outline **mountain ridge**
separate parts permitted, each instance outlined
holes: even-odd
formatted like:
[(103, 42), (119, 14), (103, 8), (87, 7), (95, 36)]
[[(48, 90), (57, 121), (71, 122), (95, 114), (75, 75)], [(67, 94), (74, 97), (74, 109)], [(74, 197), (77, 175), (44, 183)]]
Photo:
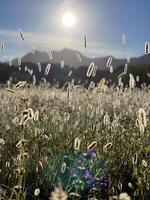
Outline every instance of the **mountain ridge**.
[[(52, 59), (49, 58), (48, 52), (44, 52), (37, 50), (36, 50), (34, 54), (31, 52), (28, 53), (24, 55), (21, 59), (22, 63), (35, 63), (40, 62), (41, 64), (44, 63), (48, 63), (61, 64), (59, 63), (63, 60), (65, 65), (70, 67), (73, 68), (77, 68), (81, 66), (89, 66), (91, 62), (94, 62), (97, 67), (101, 70), (104, 70), (109, 69), (106, 66), (107, 61), (110, 56), (112, 57), (112, 65), (114, 69), (120, 66), (125, 65), (126, 62), (127, 64), (127, 59), (116, 58), (110, 55), (109, 56), (101, 57), (97, 57), (91, 58), (86, 56), (82, 53), (80, 51), (74, 50), (67, 48), (65, 48), (59, 51), (53, 51), (49, 52), (52, 57)], [(133, 64), (150, 64), (150, 54), (146, 54), (139, 57), (136, 57), (130, 58), (130, 63)], [(14, 65), (18, 65), (18, 58), (16, 58), (12, 60), (12, 64)]]

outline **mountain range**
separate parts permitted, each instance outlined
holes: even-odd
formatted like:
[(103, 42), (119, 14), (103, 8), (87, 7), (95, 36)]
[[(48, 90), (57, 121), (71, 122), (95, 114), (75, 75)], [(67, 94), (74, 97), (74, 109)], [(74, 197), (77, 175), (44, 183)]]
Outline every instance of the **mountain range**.
[[(65, 48), (60, 51), (42, 52), (38, 50), (35, 50), (35, 52), (30, 52), (25, 55), (21, 58), (21, 62), (24, 63), (35, 63), (40, 62), (41, 64), (44, 63), (48, 63), (61, 64), (59, 63), (63, 60), (65, 65), (70, 67), (73, 68), (77, 68), (81, 66), (89, 66), (91, 62), (94, 62), (97, 67), (99, 70), (103, 70), (108, 69), (106, 66), (107, 61), (110, 56), (103, 57), (99, 57), (91, 58), (84, 55), (80, 52), (75, 50)], [(130, 58), (130, 62), (132, 65), (149, 64), (150, 64), (150, 54), (147, 54), (140, 57), (134, 58)], [(118, 67), (119, 66), (124, 66), (127, 61), (127, 59), (118, 59), (114, 57), (112, 57), (112, 65), (114, 69)], [(18, 65), (18, 58), (12, 60), (12, 64), (14, 65)]]

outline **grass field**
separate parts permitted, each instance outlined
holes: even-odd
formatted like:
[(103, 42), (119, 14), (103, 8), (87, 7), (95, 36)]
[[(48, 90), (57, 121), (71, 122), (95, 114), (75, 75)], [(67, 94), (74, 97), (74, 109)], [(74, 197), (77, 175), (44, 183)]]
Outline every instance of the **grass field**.
[(24, 82), (25, 86), (20, 84), (16, 85), (14, 90), (10, 91), (5, 88), (0, 90), (0, 191), (0, 199), (15, 199), (19, 200), (28, 199), (50, 199), (54, 200), (77, 199), (101, 199), (148, 200), (150, 197), (150, 123), (150, 93), (149, 88), (136, 89), (110, 88), (91, 88), (87, 90), (81, 87), (70, 85), (67, 90), (52, 88), (45, 86), (29, 86)]

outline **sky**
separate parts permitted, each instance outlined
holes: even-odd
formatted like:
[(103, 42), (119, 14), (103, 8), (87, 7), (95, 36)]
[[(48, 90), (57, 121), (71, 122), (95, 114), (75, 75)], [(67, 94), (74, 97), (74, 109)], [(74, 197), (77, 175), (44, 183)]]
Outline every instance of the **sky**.
[[(120, 58), (131, 56), (132, 57), (137, 57), (144, 54), (144, 42), (150, 40), (150, 27), (149, 23), (150, 15), (150, 0), (0, 0), (0, 44), (4, 43), (5, 47), (4, 51), (0, 51), (0, 61), (12, 59), (16, 57), (20, 57), (30, 51), (33, 47), (41, 51), (47, 51), (48, 48), (52, 50), (60, 50), (64, 48), (69, 48), (81, 51), (84, 54), (90, 57), (99, 57), (111, 55)], [(62, 16), (66, 11), (70, 11), (76, 16), (77, 20), (76, 24), (73, 28), (69, 29), (64, 26), (62, 22)], [(122, 34), (126, 34), (126, 45), (121, 45), (121, 38)], [(25, 38), (25, 42), (21, 41), (18, 30), (21, 29)], [(84, 44), (83, 35), (86, 34), (87, 40), (87, 48), (84, 48)]]

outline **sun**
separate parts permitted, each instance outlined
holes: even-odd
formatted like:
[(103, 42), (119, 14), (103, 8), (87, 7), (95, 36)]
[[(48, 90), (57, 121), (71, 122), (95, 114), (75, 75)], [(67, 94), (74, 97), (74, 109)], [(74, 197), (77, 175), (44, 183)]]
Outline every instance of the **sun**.
[(71, 28), (75, 26), (77, 20), (76, 17), (72, 12), (68, 11), (64, 13), (62, 17), (62, 21), (64, 26), (68, 28)]

